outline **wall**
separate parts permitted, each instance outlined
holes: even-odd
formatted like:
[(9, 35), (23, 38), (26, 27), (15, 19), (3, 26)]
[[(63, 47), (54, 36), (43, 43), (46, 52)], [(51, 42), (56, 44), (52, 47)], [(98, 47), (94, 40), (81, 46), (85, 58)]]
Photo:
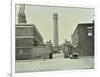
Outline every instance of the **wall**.
[(31, 53), (32, 59), (39, 58), (49, 58), (50, 54), (51, 52), (52, 54), (52, 51), (50, 47), (47, 47), (41, 46), (39, 47), (34, 47), (31, 49)]
[[(78, 39), (78, 43), (76, 47), (74, 47), (73, 51), (76, 52), (78, 52), (80, 56), (93, 56), (94, 54), (94, 24), (92, 23), (84, 23), (82, 24), (78, 24), (77, 29), (76, 29), (78, 33), (77, 34), (73, 34), (73, 37), (71, 38), (75, 37), (79, 38)], [(93, 31), (92, 35), (93, 34), (92, 36), (88, 36), (88, 28), (86, 27), (91, 27), (92, 25), (93, 29), (92, 33)], [(75, 41), (75, 40), (73, 41), (74, 43)], [(79, 36), (76, 36), (77, 35)], [(76, 41), (77, 41), (77, 40), (76, 40)]]
[(79, 32), (79, 37), (80, 41), (79, 39), (80, 43), (80, 53), (78, 54), (82, 55), (86, 55), (84, 56), (90, 55), (88, 56), (94, 55), (94, 35), (90, 36), (88, 36), (88, 31), (87, 27), (92, 26), (93, 28), (93, 24), (87, 24), (85, 25), (80, 25)]

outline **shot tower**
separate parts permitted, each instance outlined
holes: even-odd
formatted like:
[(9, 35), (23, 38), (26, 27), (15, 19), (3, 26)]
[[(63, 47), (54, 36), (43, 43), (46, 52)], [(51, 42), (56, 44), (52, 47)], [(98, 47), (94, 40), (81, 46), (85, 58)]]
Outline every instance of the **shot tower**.
[(59, 41), (58, 43), (59, 39), (58, 38), (58, 17), (57, 13), (54, 13), (53, 15), (54, 27), (53, 38), (55, 39), (53, 40), (54, 46), (54, 51), (57, 52), (58, 52)]

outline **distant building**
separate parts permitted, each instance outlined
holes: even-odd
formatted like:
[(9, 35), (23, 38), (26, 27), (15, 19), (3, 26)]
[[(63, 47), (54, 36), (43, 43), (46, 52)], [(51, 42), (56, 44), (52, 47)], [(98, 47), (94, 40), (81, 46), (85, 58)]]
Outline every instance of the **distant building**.
[(50, 41), (46, 42), (45, 46), (48, 47), (52, 48), (52, 46), (51, 39)]
[(46, 47), (47, 49), (48, 47), (48, 52), (50, 49), (49, 58), (52, 59), (53, 57), (53, 49), (51, 41), (51, 39), (48, 43), (47, 41), (45, 45)]
[(94, 23), (81, 23), (83, 24), (78, 24), (78, 25), (75, 30), (73, 34), (72, 35), (72, 42), (73, 48), (73, 52), (78, 52), (79, 54), (79, 56), (91, 56), (92, 55), (93, 57), (94, 53)]
[(70, 41), (65, 40), (65, 42), (63, 46), (64, 58), (68, 58), (72, 52), (72, 46), (70, 42)]

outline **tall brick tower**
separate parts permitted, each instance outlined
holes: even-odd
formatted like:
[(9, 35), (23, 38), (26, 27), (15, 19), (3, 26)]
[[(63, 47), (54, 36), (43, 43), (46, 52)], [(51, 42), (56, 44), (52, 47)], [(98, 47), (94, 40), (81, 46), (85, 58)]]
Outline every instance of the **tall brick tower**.
[(54, 26), (54, 30), (53, 34), (54, 32), (53, 36), (54, 40), (53, 39), (54, 47), (54, 51), (57, 52), (58, 52), (59, 41), (58, 43), (59, 39), (58, 38), (58, 17), (57, 13), (54, 13), (53, 16)]

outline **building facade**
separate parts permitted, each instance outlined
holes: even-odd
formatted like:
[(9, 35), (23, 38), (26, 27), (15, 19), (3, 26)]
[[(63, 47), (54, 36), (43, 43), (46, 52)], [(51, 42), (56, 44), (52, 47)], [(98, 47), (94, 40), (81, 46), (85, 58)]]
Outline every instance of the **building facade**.
[(22, 23), (20, 24), (16, 24), (16, 59), (27, 59), (31, 58), (31, 49), (36, 46), (40, 46), (44, 45), (42, 36), (41, 35), (37, 29), (34, 24), (26, 24)]
[(73, 52), (75, 52), (79, 53), (79, 56), (93, 56), (94, 54), (94, 23), (81, 23), (83, 24), (78, 24), (76, 28), (71, 37), (72, 38)]

